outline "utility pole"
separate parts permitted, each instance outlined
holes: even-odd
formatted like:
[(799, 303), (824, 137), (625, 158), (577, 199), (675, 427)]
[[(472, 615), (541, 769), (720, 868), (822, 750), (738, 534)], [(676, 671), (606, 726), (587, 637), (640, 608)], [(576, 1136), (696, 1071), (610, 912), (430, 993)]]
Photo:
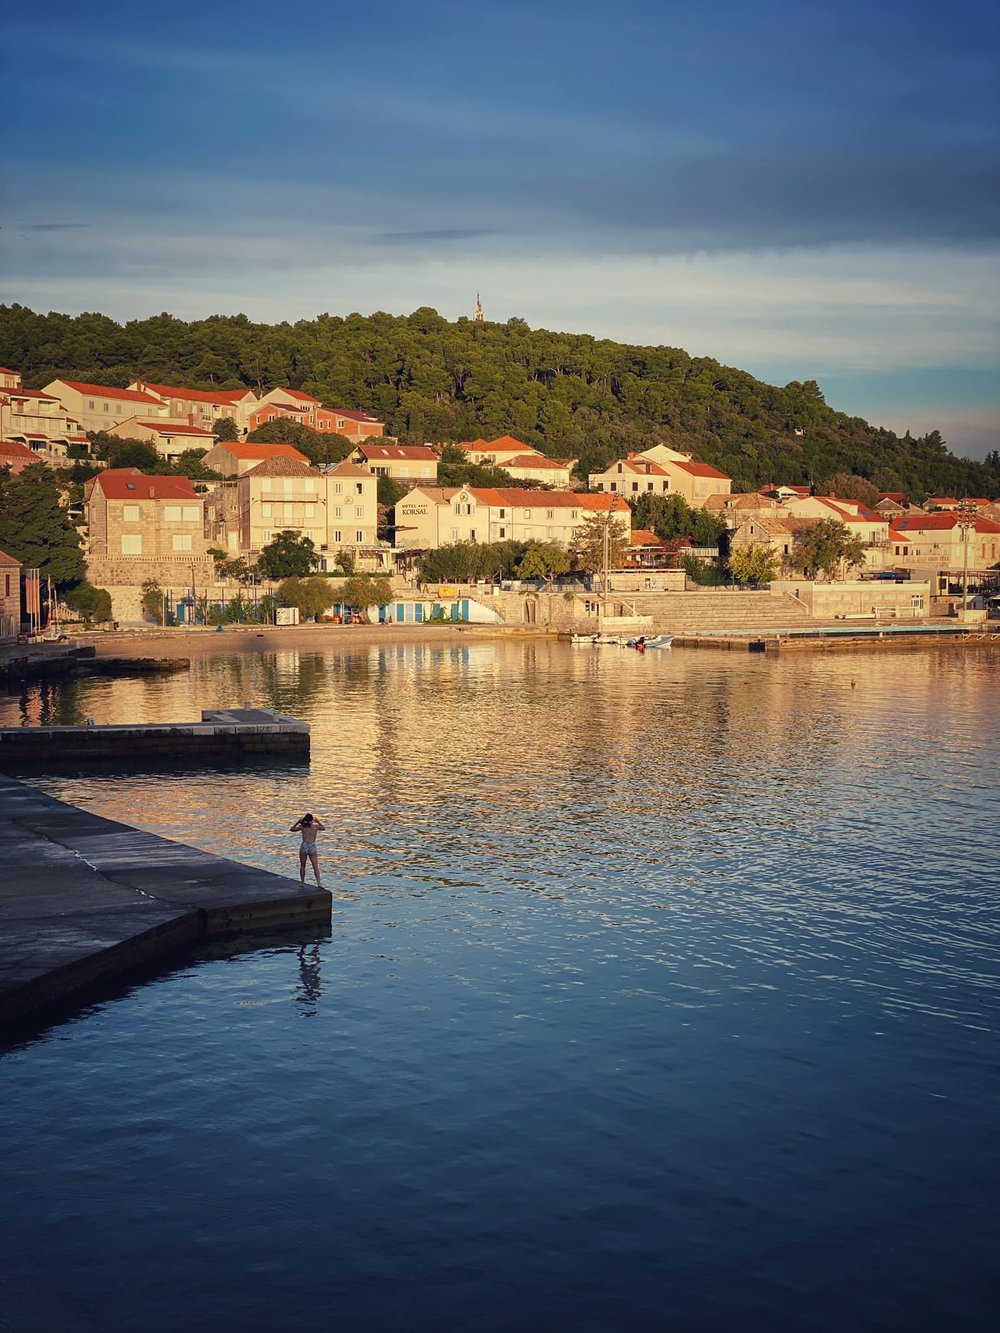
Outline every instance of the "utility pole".
[(958, 523), (963, 533), (963, 562), (962, 585), (962, 620), (966, 619), (967, 603), (969, 540), (969, 530), (975, 527), (976, 515), (976, 508), (966, 497), (961, 502), (958, 508)]

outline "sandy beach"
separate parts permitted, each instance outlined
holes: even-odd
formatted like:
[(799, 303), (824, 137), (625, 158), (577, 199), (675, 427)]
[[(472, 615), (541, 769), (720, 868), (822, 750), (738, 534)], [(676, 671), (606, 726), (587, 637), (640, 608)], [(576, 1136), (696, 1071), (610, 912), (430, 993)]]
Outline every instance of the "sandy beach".
[(489, 625), (480, 626), (378, 625), (308, 625), (295, 626), (260, 626), (226, 627), (221, 634), (212, 629), (182, 628), (93, 633), (73, 636), (80, 645), (94, 645), (98, 656), (129, 657), (200, 657), (224, 654), (285, 651), (324, 652), (349, 651), (387, 643), (421, 643), (456, 644), (476, 639), (523, 637), (527, 631), (504, 629)]

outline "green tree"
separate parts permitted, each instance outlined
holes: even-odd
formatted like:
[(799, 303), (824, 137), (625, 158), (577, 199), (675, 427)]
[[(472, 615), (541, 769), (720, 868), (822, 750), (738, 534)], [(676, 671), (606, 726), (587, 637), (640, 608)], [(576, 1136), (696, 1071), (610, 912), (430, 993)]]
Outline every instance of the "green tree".
[(27, 568), (39, 568), (42, 578), (50, 578), (59, 590), (83, 578), (84, 568), (80, 536), (69, 520), (53, 473), (43, 465), (31, 464), (15, 477), (7, 468), (0, 468), (0, 548)]
[(339, 598), (343, 605), (363, 610), (373, 606), (387, 605), (393, 601), (395, 596), (391, 582), (388, 578), (359, 575), (347, 579), (340, 590)]
[(324, 578), (315, 575), (307, 578), (291, 577), (282, 582), (278, 591), (280, 601), (286, 605), (297, 607), (302, 617), (313, 617), (318, 619), (334, 600), (330, 582)]
[(279, 579), (308, 575), (319, 562), (313, 541), (291, 530), (282, 530), (270, 543), (263, 548), (258, 559), (258, 568), (265, 577)]
[(630, 548), (630, 541), (624, 522), (607, 513), (588, 515), (572, 542), (569, 552), (572, 566), (576, 570), (592, 573), (604, 570), (606, 561), (609, 569), (616, 569), (624, 564)]
[(337, 569), (343, 574), (347, 576), (353, 575), (356, 571), (356, 559), (354, 553), (348, 550), (342, 550), (337, 553), (334, 563)]
[(865, 562), (865, 548), (860, 538), (852, 536), (844, 524), (836, 520), (823, 519), (796, 535), (791, 556), (791, 565), (813, 579), (821, 572), (834, 579), (842, 565), (850, 570)]
[(110, 620), (112, 615), (112, 603), (110, 593), (105, 589), (97, 588), (85, 580), (66, 591), (63, 599), (68, 606), (82, 616), (87, 628), (96, 622), (104, 622)]
[(517, 577), (521, 579), (544, 579), (557, 576), (568, 571), (570, 567), (570, 558), (566, 551), (550, 543), (531, 542), (528, 546), (520, 563), (517, 568)]
[(212, 427), (213, 435), (217, 442), (227, 441), (236, 442), (240, 440), (240, 430), (235, 420), (230, 417), (222, 417), (215, 420)]
[(141, 603), (143, 612), (145, 618), (159, 624), (163, 623), (165, 602), (164, 595), (159, 582), (154, 579), (148, 579), (141, 585), (142, 597)]
[(753, 545), (732, 550), (728, 560), (728, 566), (735, 580), (743, 586), (759, 587), (771, 582), (775, 578), (781, 562), (780, 557), (772, 548), (761, 545)]
[(406, 493), (404, 487), (396, 480), (387, 476), (379, 476), (377, 483), (377, 501), (380, 506), (393, 507)]
[(836, 472), (828, 478), (819, 489), (820, 493), (846, 499), (857, 500), (873, 508), (879, 501), (879, 488), (864, 477), (850, 472)]
[(246, 439), (248, 443), (284, 443), (292, 445), (308, 458), (311, 463), (318, 465), (343, 461), (353, 450), (353, 445), (346, 438), (336, 434), (320, 434), (303, 423), (287, 418), (277, 418), (258, 427), (249, 433)]

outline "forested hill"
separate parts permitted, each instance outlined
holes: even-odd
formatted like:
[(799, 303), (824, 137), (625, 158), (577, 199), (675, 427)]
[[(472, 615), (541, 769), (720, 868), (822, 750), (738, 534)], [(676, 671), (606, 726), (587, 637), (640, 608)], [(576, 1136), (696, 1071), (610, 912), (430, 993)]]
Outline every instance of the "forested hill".
[(449, 322), (428, 307), (401, 318), (387, 314), (332, 316), (275, 325), (255, 323), (242, 314), (185, 322), (166, 313), (122, 325), (101, 314), (43, 315), (16, 305), (0, 307), (0, 364), (23, 371), (26, 387), (40, 387), (57, 376), (123, 386), (136, 377), (199, 388), (247, 386), (259, 392), (281, 385), (305, 390), (330, 405), (369, 410), (404, 442), (459, 440), (510, 433), (554, 456), (578, 456), (585, 472), (663, 438), (732, 475), (735, 489), (751, 489), (772, 481), (803, 485), (846, 472), (864, 476), (882, 490), (903, 490), (918, 498), (931, 493), (1000, 495), (1000, 454), (980, 464), (953, 457), (937, 432), (919, 439), (903, 437), (830, 409), (814, 380), (775, 387), (707, 358), (694, 358), (678, 348), (633, 346), (581, 335), (532, 329), (520, 318), (501, 323)]

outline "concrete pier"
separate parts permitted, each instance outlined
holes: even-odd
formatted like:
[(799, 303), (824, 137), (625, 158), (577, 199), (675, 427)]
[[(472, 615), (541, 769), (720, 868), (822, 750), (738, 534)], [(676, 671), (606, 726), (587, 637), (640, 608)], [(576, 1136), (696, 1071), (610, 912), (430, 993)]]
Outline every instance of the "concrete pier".
[(27, 764), (35, 768), (79, 758), (123, 760), (151, 756), (161, 759), (242, 758), (265, 753), (301, 758), (308, 757), (310, 746), (309, 724), (268, 709), (247, 708), (231, 710), (203, 710), (201, 722), (122, 725), (0, 728), (0, 770)]
[(49, 1007), (84, 996), (88, 987), (120, 977), (135, 968), (219, 936), (304, 923), (329, 923), (332, 897), (325, 891), (158, 837), (73, 807), (0, 773), (0, 1032), (41, 1016)]

